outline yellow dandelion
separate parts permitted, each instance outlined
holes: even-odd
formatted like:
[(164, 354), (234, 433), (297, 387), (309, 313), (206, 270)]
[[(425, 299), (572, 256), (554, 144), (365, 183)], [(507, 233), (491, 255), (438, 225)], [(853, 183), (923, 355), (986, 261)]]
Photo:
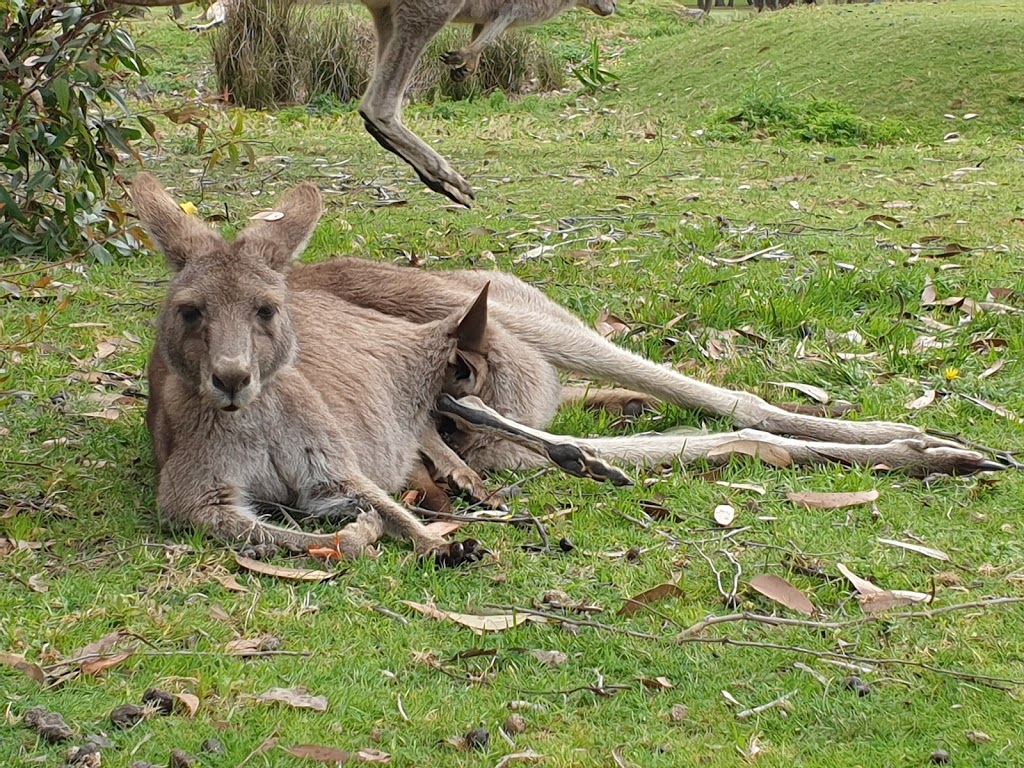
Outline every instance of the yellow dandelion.
[(945, 368), (944, 374), (943, 374), (946, 381), (953, 381), (960, 378), (960, 372), (958, 368), (953, 367)]

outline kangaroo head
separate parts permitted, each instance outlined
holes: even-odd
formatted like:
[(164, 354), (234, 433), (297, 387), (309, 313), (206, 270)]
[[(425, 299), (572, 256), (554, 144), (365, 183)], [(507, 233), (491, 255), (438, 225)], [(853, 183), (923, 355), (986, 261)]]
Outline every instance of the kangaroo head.
[(487, 332), (487, 303), (489, 287), (488, 282), (458, 324), (455, 331), (456, 347), (450, 357), (443, 387), (445, 392), (455, 397), (479, 394), (482, 386), (488, 375), (488, 360), (489, 346)]
[(615, 0), (578, 0), (577, 5), (591, 10), (596, 14), (602, 17), (612, 15), (616, 10), (616, 4)]
[(287, 194), (273, 213), (251, 225), (230, 243), (196, 218), (185, 213), (151, 174), (140, 174), (133, 182), (130, 194), (142, 223), (164, 253), (174, 275), (157, 322), (158, 349), (176, 375), (211, 407), (232, 413), (252, 403), (278, 371), (292, 363), (297, 351), (297, 341), (289, 313), (286, 274), (290, 262), (303, 251), (322, 213), (321, 193), (311, 184), (303, 184)]

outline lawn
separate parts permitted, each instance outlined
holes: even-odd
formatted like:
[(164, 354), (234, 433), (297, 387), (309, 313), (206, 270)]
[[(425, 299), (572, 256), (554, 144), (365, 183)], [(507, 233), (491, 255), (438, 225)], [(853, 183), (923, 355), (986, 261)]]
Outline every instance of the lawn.
[[(351, 764), (385, 760), (400, 766), (673, 766), (863, 766), (1020, 765), (1024, 606), (992, 598), (1024, 598), (1024, 478), (1019, 471), (925, 481), (849, 468), (776, 469), (754, 461), (638, 472), (634, 488), (607, 488), (553, 473), (498, 476), (493, 483), (519, 487), (511, 512), (541, 517), (548, 540), (572, 545), (538, 553), (538, 527), (490, 523), (464, 527), (496, 554), (478, 565), (454, 571), (417, 563), (406, 543), (385, 541), (379, 556), (337, 566), (300, 557), (275, 564), (332, 570), (329, 581), (306, 582), (255, 574), (199, 533), (163, 532), (155, 515), (153, 464), (144, 425), (145, 365), (166, 272), (159, 254), (141, 253), (112, 265), (0, 263), (3, 279), (22, 289), (0, 298), (0, 650), (39, 666), (47, 682), (0, 663), (0, 766), (63, 765), (67, 746), (101, 742), (104, 768), (167, 763), (176, 748), (196, 756), (201, 766), (312, 766), (285, 750), (307, 743), (351, 751)], [(352, 107), (260, 113), (216, 106), (208, 46), (156, 13), (132, 24), (138, 43), (150, 46), (152, 109), (193, 102), (210, 128), (200, 145), (194, 127), (157, 119), (161, 142), (141, 147), (145, 165), (202, 215), (232, 231), (290, 186), (309, 178), (323, 189), (328, 211), (304, 258), (317, 261), (342, 253), (436, 269), (475, 267), (511, 269), (594, 324), (604, 310), (622, 320), (620, 343), (699, 378), (757, 392), (771, 401), (812, 404), (802, 393), (770, 382), (806, 383), (860, 409), (850, 417), (905, 420), (999, 450), (1024, 450), (1024, 71), (1024, 18), (1012, 0), (952, 0), (791, 9), (772, 14), (713, 10), (710, 24), (692, 25), (662, 1), (624, 4), (612, 20), (575, 12), (530, 32), (577, 66), (595, 38), (618, 83), (589, 91), (570, 74), (558, 93), (413, 103), (406, 121), (476, 185), (479, 203), (466, 212), (420, 186), (410, 169), (372, 142)], [(729, 426), (668, 407), (632, 421), (569, 409), (553, 429), (584, 434)], [(474, 615), (513, 605), (563, 617), (483, 635), (414, 610), (406, 601)], [(932, 603), (866, 613), (839, 564), (880, 587), (929, 593)], [(109, 712), (155, 687), (182, 696), (170, 716), (150, 715), (129, 729), (112, 725)], [(763, 573), (786, 578), (815, 604), (814, 619), (787, 609), (749, 586)], [(877, 501), (842, 509), (804, 509), (786, 496), (795, 491), (872, 491)], [(62, 713), (75, 734), (68, 743), (50, 745), (21, 721), (35, 705)], [(271, 688), (300, 688), (327, 699), (326, 711), (256, 700)], [(125, 655), (82, 669), (86, 646), (116, 631)], [(633, 613), (619, 613), (628, 598), (671, 581), (680, 590)], [(805, 622), (728, 621), (685, 635), (685, 627), (738, 611)], [(712, 511), (726, 503), (737, 511), (731, 527), (716, 525)]]

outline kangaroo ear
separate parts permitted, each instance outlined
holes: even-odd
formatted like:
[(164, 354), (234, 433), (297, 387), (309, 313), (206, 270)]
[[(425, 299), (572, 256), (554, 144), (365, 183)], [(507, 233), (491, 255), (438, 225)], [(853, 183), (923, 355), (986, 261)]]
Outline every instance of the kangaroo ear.
[(272, 211), (256, 215), (256, 220), (240, 234), (238, 241), (261, 250), (268, 265), (278, 271), (282, 271), (302, 253), (313, 234), (323, 211), (322, 194), (314, 184), (306, 182), (288, 192)]
[(477, 298), (463, 317), (456, 329), (457, 348), (462, 351), (484, 356), (488, 353), (489, 349), (486, 332), (488, 315), (487, 308), (487, 302), (490, 282), (488, 282), (481, 291)]
[(155, 177), (147, 173), (140, 173), (133, 181), (129, 194), (141, 222), (165, 255), (171, 269), (176, 272), (181, 270), (191, 258), (202, 255), (223, 243), (221, 237), (197, 218), (186, 214), (170, 196)]

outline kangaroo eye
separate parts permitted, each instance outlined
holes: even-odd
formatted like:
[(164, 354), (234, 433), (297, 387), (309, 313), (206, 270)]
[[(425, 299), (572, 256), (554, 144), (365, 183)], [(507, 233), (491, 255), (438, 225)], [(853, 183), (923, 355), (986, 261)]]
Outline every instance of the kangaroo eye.
[(269, 321), (274, 318), (277, 312), (277, 308), (271, 305), (262, 305), (257, 311), (257, 315), (261, 321)]
[(179, 311), (182, 318), (187, 324), (194, 324), (200, 321), (202, 317), (202, 312), (198, 307), (191, 305), (185, 305), (180, 308)]

